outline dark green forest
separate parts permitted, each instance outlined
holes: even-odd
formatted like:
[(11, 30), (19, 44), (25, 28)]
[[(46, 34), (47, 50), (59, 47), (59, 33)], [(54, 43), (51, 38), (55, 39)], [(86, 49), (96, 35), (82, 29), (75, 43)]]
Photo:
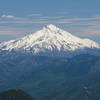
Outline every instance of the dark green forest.
[(25, 92), (21, 90), (17, 89), (10, 89), (12, 90), (8, 90), (4, 92), (0, 93), (0, 100), (37, 100), (35, 99), (31, 96)]

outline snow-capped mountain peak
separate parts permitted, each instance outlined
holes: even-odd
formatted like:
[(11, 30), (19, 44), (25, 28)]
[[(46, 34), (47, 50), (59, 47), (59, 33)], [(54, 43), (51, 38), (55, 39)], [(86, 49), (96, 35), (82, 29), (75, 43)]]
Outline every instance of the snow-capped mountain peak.
[(46, 26), (48, 28), (52, 30), (52, 29), (56, 30), (57, 28), (55, 25), (51, 24), (50, 24)]
[(85, 53), (89, 52), (87, 51), (87, 47), (88, 49), (92, 49), (97, 48), (95, 49), (100, 49), (100, 44), (97, 43), (91, 40), (87, 39), (82, 39), (73, 35), (70, 33), (63, 30), (59, 28), (54, 25), (50, 24), (51, 25), (48, 25), (44, 27), (40, 30), (32, 34), (26, 36), (22, 38), (16, 40), (12, 40), (7, 42), (4, 42), (0, 43), (0, 49), (2, 50), (6, 50), (10, 52), (13, 51), (19, 52), (23, 52), (27, 53), (25, 52), (31, 53), (35, 55), (53, 56), (62, 56), (75, 55), (81, 53)]

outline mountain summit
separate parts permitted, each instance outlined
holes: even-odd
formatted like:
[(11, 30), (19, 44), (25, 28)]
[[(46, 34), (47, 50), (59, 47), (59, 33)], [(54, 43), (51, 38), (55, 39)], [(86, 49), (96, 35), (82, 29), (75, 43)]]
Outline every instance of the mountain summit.
[(32, 34), (26, 36), (22, 38), (15, 40), (11, 40), (7, 42), (4, 42), (0, 43), (0, 48), (3, 52), (3, 50), (11, 52), (13, 51), (18, 52), (32, 53), (34, 55), (51, 56), (69, 56), (85, 53), (90, 53), (88, 52), (94, 53), (98, 53), (94, 50), (99, 49), (100, 51), (100, 44), (97, 43), (89, 39), (82, 39), (73, 35), (70, 33), (63, 30), (59, 28), (54, 25), (50, 24), (51, 25), (48, 25), (44, 27), (40, 30)]

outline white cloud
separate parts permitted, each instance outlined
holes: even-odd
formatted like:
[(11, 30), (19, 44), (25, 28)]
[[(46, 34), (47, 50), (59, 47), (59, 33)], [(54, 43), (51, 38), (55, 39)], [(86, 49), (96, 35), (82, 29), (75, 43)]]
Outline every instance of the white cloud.
[(23, 33), (25, 36), (25, 33), (30, 32), (30, 30), (23, 28), (16, 28), (12, 27), (14, 28), (10, 27), (6, 27), (4, 28), (0, 28), (0, 35), (4, 35), (13, 36), (23, 36)]
[(4, 14), (0, 16), (3, 18), (14, 18), (16, 16), (10, 15), (8, 15)]
[(56, 23), (60, 24), (64, 24), (73, 23), (68, 19), (61, 19), (57, 21), (56, 22)]
[(42, 16), (38, 18), (45, 19), (61, 19), (65, 17), (66, 16)]
[[(25, 34), (23, 33), (27, 31), (25, 30), (29, 31), (28, 28), (26, 28), (30, 26), (31, 24), (31, 26), (34, 25), (38, 25), (36, 26), (42, 25), (40, 26), (51, 23), (54, 24), (59, 24), (64, 26), (64, 25), (66, 26), (65, 30), (71, 31), (70, 32), (82, 37), (82, 36), (84, 37), (85, 36), (92, 37), (96, 35), (100, 35), (100, 14), (94, 16), (88, 17), (74, 17), (70, 18), (65, 16), (42, 16), (39, 14), (32, 14), (29, 16), (25, 17), (18, 17), (10, 15), (5, 15), (5, 14), (0, 17), (5, 18), (13, 18), (10, 20), (6, 20), (4, 19), (0, 20), (0, 25), (4, 25), (2, 24), (6, 25), (4, 24), (9, 25), (11, 22), (11, 25), (13, 25), (15, 27), (17, 28), (16, 29), (9, 29), (8, 27), (8, 30), (5, 30), (5, 27), (4, 30), (0, 29), (0, 34), (17, 35), (15, 34), (20, 35), (19, 33)], [(25, 28), (23, 30), (17, 29), (18, 26), (19, 28), (21, 25), (21, 28)], [(39, 16), (37, 17), (33, 17), (35, 18), (29, 17), (31, 16)], [(30, 29), (33, 30), (35, 29)], [(13, 27), (11, 26), (9, 26), (11, 27)], [(25, 27), (26, 25), (27, 27)]]
[(41, 16), (41, 14), (32, 14), (28, 16), (32, 17), (37, 16)]

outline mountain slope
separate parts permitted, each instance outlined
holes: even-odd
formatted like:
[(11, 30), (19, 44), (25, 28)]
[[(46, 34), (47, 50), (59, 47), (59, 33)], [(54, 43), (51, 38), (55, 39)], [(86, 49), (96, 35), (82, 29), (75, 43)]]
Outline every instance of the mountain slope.
[(96, 84), (95, 85), (83, 86), (85, 85), (81, 86), (74, 87), (76, 86), (72, 87), (67, 87), (65, 88), (61, 91), (57, 93), (52, 96), (51, 96), (50, 100), (99, 100), (100, 98), (100, 90), (99, 86), (100, 88), (100, 84)]
[[(49, 57), (31, 56), (27, 55), (21, 56), (21, 54), (18, 58), (5, 60), (5, 58), (0, 64), (0, 91), (6, 90), (10, 88), (18, 88), (22, 89), (26, 91), (37, 98), (39, 100), (49, 100), (49, 98), (54, 94), (58, 93), (59, 92), (66, 87), (70, 87), (88, 85), (94, 85), (100, 83), (100, 77), (99, 79), (100, 73), (100, 57), (88, 55), (81, 55), (75, 56), (71, 58), (65, 59), (67, 58), (54, 58), (52, 59)], [(76, 93), (74, 91), (73, 89), (73, 93)], [(74, 94), (69, 95), (70, 96)], [(54, 100), (52, 99), (50, 99), (50, 100)], [(65, 96), (66, 98), (66, 95)]]
[(45, 27), (42, 30), (38, 31), (35, 33), (16, 40), (12, 40), (7, 42), (2, 42), (0, 45), (0, 49), (4, 51), (5, 50), (9, 51), (10, 52), (15, 51), (20, 52), (18, 51), (23, 52), (33, 53), (33, 55), (51, 56), (67, 56), (67, 58), (70, 54), (70, 56), (82, 53), (89, 53), (94, 54), (92, 53), (98, 54), (98, 51), (100, 51), (100, 44), (97, 43), (91, 40), (87, 39), (82, 39), (75, 36), (61, 29), (60, 29), (53, 25), (49, 25)]

